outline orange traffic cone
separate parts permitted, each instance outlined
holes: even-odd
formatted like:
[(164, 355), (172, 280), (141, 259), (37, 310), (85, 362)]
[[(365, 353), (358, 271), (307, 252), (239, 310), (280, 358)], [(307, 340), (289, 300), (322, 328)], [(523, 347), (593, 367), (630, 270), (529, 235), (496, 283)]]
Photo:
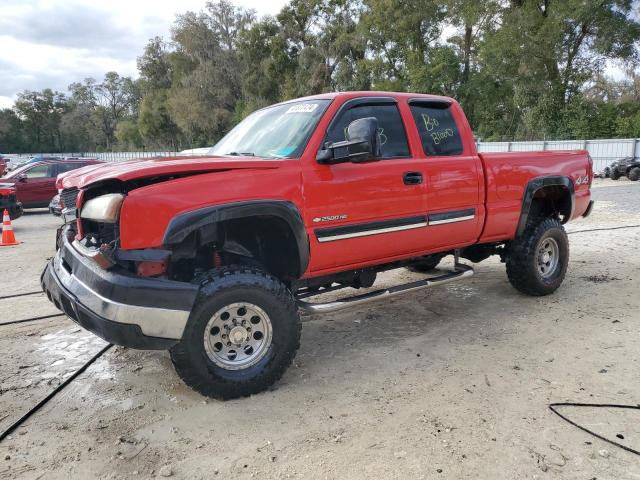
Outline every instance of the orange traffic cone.
[(11, 223), (8, 210), (4, 209), (3, 215), (2, 236), (0, 242), (0, 246), (10, 246), (20, 244), (16, 240)]

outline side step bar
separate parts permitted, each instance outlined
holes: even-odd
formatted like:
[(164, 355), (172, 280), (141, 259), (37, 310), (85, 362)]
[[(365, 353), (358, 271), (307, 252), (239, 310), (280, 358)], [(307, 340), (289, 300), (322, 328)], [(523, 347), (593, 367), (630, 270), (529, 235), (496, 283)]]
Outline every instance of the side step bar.
[(388, 288), (325, 303), (312, 303), (299, 300), (297, 302), (298, 307), (303, 313), (310, 314), (318, 314), (334, 312), (355, 306), (361, 305), (381, 299), (385, 299), (410, 292), (432, 287), (473, 276), (474, 272), (473, 268), (467, 265), (456, 263), (453, 270), (442, 275)]

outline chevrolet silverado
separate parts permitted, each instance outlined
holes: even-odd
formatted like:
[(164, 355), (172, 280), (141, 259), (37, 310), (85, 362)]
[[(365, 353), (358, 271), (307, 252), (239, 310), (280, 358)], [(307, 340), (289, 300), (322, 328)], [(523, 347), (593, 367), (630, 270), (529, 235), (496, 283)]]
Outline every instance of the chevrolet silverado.
[[(258, 393), (277, 381), (291, 363), (300, 343), (300, 314), (325, 313), (470, 277), (474, 270), (460, 258), (476, 263), (497, 254), (505, 264), (509, 282), (522, 293), (539, 296), (553, 293), (563, 281), (569, 261), (569, 246), (563, 223), (591, 213), (592, 162), (586, 151), (478, 153), (470, 126), (459, 104), (451, 98), (411, 93), (349, 92), (320, 95), (289, 101), (256, 111), (237, 125), (204, 156), (144, 159), (114, 164), (94, 165), (61, 175), (58, 180), (62, 201), (75, 219), (59, 231), (57, 252), (42, 274), (42, 287), (51, 301), (77, 323), (112, 343), (138, 349), (168, 349), (178, 374), (190, 386), (204, 395), (225, 399)], [(420, 280), (322, 302), (309, 299), (330, 290), (372, 288), (378, 272), (405, 267), (428, 274)], [(446, 254), (455, 257), (452, 270), (434, 270)]]

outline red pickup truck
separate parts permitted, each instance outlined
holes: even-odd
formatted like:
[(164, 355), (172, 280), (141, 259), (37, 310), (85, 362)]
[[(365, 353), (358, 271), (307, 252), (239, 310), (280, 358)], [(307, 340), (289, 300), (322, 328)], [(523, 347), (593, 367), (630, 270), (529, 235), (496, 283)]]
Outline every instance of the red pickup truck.
[[(239, 124), (203, 157), (156, 158), (84, 168), (64, 175), (57, 181), (66, 205), (76, 204), (78, 219), (60, 232), (57, 253), (44, 270), (41, 283), (49, 298), (74, 321), (110, 342), (139, 349), (169, 349), (178, 374), (188, 385), (205, 395), (226, 399), (257, 393), (277, 381), (290, 364), (300, 344), (300, 313), (328, 312), (469, 277), (474, 271), (459, 258), (476, 262), (499, 254), (514, 287), (530, 296), (554, 293), (564, 279), (569, 259), (568, 239), (562, 224), (591, 212), (592, 161), (586, 151), (538, 152), (478, 154), (470, 127), (459, 104), (450, 98), (410, 93), (352, 92), (320, 95), (286, 102), (257, 111)], [(338, 289), (372, 287), (378, 272), (403, 267), (430, 274), (422, 280), (327, 302), (311, 302), (311, 296)], [(448, 271), (432, 271), (447, 254), (454, 254), (454, 267)]]

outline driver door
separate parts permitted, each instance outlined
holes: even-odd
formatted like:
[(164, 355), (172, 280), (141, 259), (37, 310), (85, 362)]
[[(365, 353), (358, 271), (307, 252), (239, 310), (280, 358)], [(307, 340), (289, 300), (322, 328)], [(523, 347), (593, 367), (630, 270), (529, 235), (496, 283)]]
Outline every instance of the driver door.
[(23, 173), (24, 177), (16, 182), (16, 187), (18, 200), (22, 202), (25, 207), (30, 207), (47, 206), (50, 201), (56, 193), (55, 182), (56, 176), (56, 165), (52, 163), (47, 164), (39, 164), (34, 166)]
[(311, 169), (304, 172), (306, 224), (310, 232), (311, 262), (309, 270), (318, 273), (338, 266), (343, 267), (373, 260), (389, 260), (393, 257), (423, 249), (425, 244), (426, 211), (423, 164), (412, 157), (406, 133), (406, 129), (395, 99), (391, 97), (356, 98), (345, 103), (338, 111), (327, 129), (324, 142), (344, 141), (347, 126), (358, 118), (377, 117), (381, 139), (382, 160), (365, 163), (345, 163), (330, 165), (314, 163)]

